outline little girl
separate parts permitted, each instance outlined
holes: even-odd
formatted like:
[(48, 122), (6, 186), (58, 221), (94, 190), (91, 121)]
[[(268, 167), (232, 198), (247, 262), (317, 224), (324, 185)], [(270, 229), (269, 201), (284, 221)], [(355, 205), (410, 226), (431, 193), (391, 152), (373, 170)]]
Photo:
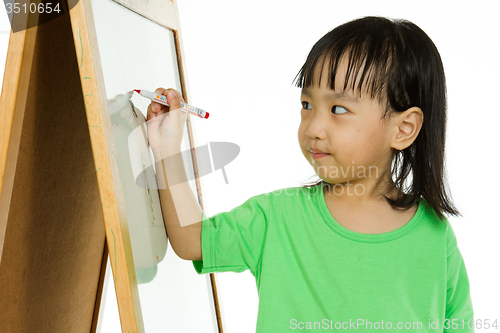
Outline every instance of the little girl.
[(377, 331), (381, 329), (409, 332), (474, 332), (473, 311), (467, 272), (452, 228), (444, 214), (460, 215), (450, 200), (443, 181), (446, 114), (446, 92), (444, 71), (439, 53), (430, 38), (417, 25), (405, 20), (392, 20), (380, 17), (365, 17), (344, 24), (327, 33), (314, 45), (296, 79), (301, 91), (301, 121), (298, 131), (300, 149), (321, 180), (313, 185), (288, 188), (255, 196), (228, 212), (218, 213), (209, 219), (201, 210), (188, 184), (180, 155), (183, 128), (187, 115), (179, 110), (182, 98), (176, 90), (159, 88), (157, 92), (167, 96), (170, 108), (152, 102), (148, 109), (148, 137), (154, 153), (164, 219), (172, 247), (179, 257), (192, 261), (197, 274), (228, 271), (241, 272), (249, 269), (255, 277), (259, 298), (257, 332), (288, 332), (296, 330), (346, 330)]

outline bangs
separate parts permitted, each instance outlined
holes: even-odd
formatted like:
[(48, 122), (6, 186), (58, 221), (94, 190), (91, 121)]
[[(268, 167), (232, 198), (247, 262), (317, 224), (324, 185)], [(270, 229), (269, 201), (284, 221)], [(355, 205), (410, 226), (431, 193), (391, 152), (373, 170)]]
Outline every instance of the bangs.
[[(373, 24), (369, 21), (365, 22), (358, 22), (355, 26), (349, 22), (334, 29), (321, 38), (312, 48), (304, 64), (294, 80), (296, 86), (303, 89), (312, 86), (315, 69), (319, 64), (321, 69), (326, 65), (328, 69), (327, 85), (330, 89), (335, 90), (335, 81), (340, 62), (345, 58), (347, 62), (347, 71), (344, 79), (343, 90), (349, 89), (359, 93), (359, 97), (364, 92), (384, 106), (387, 106), (387, 89), (390, 85), (392, 63), (391, 59), (396, 59), (394, 55), (395, 46), (388, 42), (399, 38), (392, 38), (398, 33), (388, 24)], [(322, 71), (320, 71), (318, 86), (321, 84)]]

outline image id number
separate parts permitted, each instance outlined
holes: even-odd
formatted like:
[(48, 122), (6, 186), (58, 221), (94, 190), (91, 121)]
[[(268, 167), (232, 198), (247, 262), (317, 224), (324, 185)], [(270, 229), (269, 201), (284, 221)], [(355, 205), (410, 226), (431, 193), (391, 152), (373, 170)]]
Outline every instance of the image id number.
[(473, 329), (471, 328), (480, 329), (498, 329), (497, 319), (469, 319), (468, 321), (462, 320), (459, 321), (456, 319), (451, 320), (447, 319), (444, 322), (444, 329), (448, 330), (453, 329), (458, 329), (458, 328), (462, 329), (466, 328)]
[(19, 5), (19, 3), (6, 3), (6, 10), (8, 14), (13, 13), (11, 12), (17, 13), (21, 12), (22, 9), (24, 13), (28, 13), (28, 11), (31, 13), (43, 13), (45, 12), (49, 14), (53, 12), (59, 13), (62, 11), (59, 7), (59, 3), (56, 3), (54, 8), (51, 3), (40, 3), (38, 4), (32, 3), (28, 6), (25, 2), (23, 5)]

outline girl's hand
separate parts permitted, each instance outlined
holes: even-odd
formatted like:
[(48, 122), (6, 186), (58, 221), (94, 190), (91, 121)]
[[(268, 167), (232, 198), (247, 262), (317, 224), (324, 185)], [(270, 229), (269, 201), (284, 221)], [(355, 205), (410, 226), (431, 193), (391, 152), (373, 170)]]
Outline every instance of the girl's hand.
[(154, 93), (162, 94), (168, 98), (169, 107), (155, 102), (151, 102), (147, 111), (147, 130), (148, 140), (156, 159), (162, 159), (168, 156), (163, 156), (171, 152), (180, 152), (181, 146), (187, 114), (181, 110), (180, 101), (184, 102), (180, 93), (173, 89), (157, 88)]

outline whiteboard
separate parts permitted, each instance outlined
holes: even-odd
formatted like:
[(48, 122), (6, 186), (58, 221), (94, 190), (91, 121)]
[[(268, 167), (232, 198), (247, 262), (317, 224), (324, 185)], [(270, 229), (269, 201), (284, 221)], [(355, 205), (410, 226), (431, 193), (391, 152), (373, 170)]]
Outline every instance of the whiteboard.
[[(116, 107), (115, 103), (125, 96), (127, 107), (117, 109), (111, 116), (116, 153), (129, 151), (127, 136), (142, 122), (133, 123), (132, 110), (138, 110), (144, 118), (150, 101), (134, 93), (129, 99), (125, 94), (134, 89), (143, 89), (153, 91), (158, 87), (171, 88), (181, 91), (181, 86), (173, 31), (146, 18), (111, 0), (91, 0), (92, 5), (108, 106)], [(153, 231), (151, 238), (147, 239), (147, 233), (143, 233), (138, 241), (131, 233), (132, 249), (135, 263), (137, 257), (136, 273), (145, 332), (218, 332), (209, 275), (198, 275), (192, 266), (192, 262), (180, 259), (168, 244), (165, 257), (154, 266), (147, 262), (145, 252), (155, 250), (150, 247), (158, 239)], [(142, 163), (138, 159), (152, 159), (150, 149), (148, 154), (133, 155), (117, 157), (120, 176), (124, 192), (129, 230), (145, 230), (135, 228), (137, 224), (144, 225), (161, 218), (161, 209), (155, 189), (147, 189), (152, 194), (141, 203), (142, 197), (136, 197), (146, 189), (136, 186), (135, 188), (124, 185), (136, 180), (121, 170), (130, 170), (134, 163)], [(190, 150), (186, 125), (183, 142), (183, 150)], [(190, 180), (191, 189), (196, 193), (195, 180)], [(185, 163), (186, 168), (192, 168), (192, 160)], [(127, 205), (127, 198), (134, 201), (135, 205)], [(194, 171), (186, 170), (188, 174)]]

